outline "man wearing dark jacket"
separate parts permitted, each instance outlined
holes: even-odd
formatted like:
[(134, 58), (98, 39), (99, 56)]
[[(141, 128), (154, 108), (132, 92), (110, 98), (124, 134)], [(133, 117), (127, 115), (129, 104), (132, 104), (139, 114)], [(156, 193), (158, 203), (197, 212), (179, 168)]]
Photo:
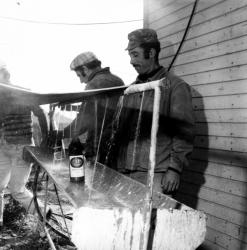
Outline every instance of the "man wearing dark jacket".
[[(177, 76), (170, 72), (159, 64), (160, 43), (154, 30), (150, 29), (139, 29), (130, 33), (128, 36), (129, 41), (127, 49), (130, 57), (130, 62), (138, 73), (138, 77), (132, 85), (158, 80), (163, 78), (161, 91), (159, 126), (157, 138), (156, 153), (156, 162), (154, 180), (154, 190), (170, 194), (178, 189), (180, 181), (180, 175), (184, 166), (188, 164), (188, 157), (192, 151), (193, 147), (193, 138), (194, 120), (192, 106), (192, 99), (189, 85)], [(124, 97), (123, 107), (119, 123), (119, 133), (117, 134), (118, 150), (117, 160), (118, 170), (141, 182), (146, 183), (149, 159), (150, 137), (152, 119), (153, 99), (153, 91), (145, 91), (143, 100), (141, 93), (131, 94)], [(142, 115), (139, 117), (139, 109), (142, 101)], [(136, 131), (139, 118), (140, 119), (140, 127), (138, 133)]]
[[(90, 157), (95, 156), (101, 131), (101, 127), (104, 117), (107, 98), (101, 96), (82, 102), (80, 110), (75, 120), (68, 126), (63, 131), (65, 138), (75, 138), (84, 133), (87, 132), (86, 149), (86, 156)], [(71, 70), (75, 71), (81, 82), (86, 84), (85, 90), (98, 89), (114, 87), (123, 86), (124, 82), (117, 76), (111, 73), (109, 67), (103, 68), (101, 66), (101, 61), (91, 52), (85, 52), (78, 55), (72, 62), (70, 66)], [(111, 132), (111, 124), (117, 105), (119, 97), (117, 96), (108, 98), (107, 110), (104, 122), (104, 132), (103, 130), (104, 137), (101, 141), (101, 162), (103, 162), (107, 152), (105, 152), (107, 147), (106, 144), (109, 139)]]

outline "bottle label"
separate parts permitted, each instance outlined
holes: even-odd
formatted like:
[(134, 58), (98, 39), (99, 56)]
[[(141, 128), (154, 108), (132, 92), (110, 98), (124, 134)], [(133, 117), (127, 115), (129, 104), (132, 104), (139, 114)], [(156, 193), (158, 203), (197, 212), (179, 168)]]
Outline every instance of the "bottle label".
[(84, 174), (85, 168), (84, 170), (85, 157), (82, 155), (77, 155), (75, 156), (69, 156), (70, 166), (70, 177), (84, 177), (85, 173)]

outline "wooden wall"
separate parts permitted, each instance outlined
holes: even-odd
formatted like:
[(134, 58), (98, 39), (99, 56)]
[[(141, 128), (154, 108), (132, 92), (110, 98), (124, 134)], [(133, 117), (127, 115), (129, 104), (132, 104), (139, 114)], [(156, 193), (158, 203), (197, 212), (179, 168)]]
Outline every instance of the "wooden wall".
[[(194, 17), (185, 42), (172, 70), (191, 85), (193, 93), (193, 102), (196, 118), (196, 130), (195, 147), (190, 167), (184, 170), (180, 190), (176, 198), (184, 203), (205, 212), (208, 216), (206, 241), (200, 249), (213, 249), (247, 250), (247, 244), (247, 0), (199, 0)], [(162, 64), (167, 67), (174, 56), (182, 37), (194, 4), (194, 0), (144, 0), (144, 27), (152, 28), (156, 30), (160, 39), (162, 47), (160, 58)]]

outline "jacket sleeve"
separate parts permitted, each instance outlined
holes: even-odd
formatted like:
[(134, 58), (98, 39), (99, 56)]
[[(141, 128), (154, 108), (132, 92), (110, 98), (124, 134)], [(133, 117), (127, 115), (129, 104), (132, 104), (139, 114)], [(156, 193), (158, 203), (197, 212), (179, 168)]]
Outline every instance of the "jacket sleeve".
[(71, 124), (64, 128), (64, 137), (67, 138), (75, 137), (80, 135), (88, 131), (94, 123), (93, 118), (94, 120), (94, 106), (95, 106), (93, 101), (87, 101), (86, 103), (82, 104), (80, 109), (79, 112), (76, 117), (72, 122)]
[(170, 100), (170, 118), (172, 119), (172, 123), (174, 127), (172, 141), (172, 148), (170, 156), (170, 161), (169, 168), (180, 173), (185, 165), (188, 165), (188, 158), (191, 153), (193, 149), (194, 131), (194, 116), (193, 112), (191, 91), (189, 86), (185, 82), (181, 82), (175, 86), (171, 93)]

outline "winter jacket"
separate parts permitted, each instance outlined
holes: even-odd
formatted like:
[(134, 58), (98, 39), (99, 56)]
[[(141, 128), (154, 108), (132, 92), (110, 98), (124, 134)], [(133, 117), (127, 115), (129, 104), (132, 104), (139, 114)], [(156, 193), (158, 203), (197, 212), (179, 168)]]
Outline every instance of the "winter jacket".
[(46, 118), (42, 109), (38, 106), (31, 106), (13, 105), (9, 105), (1, 110), (1, 135), (5, 142), (9, 144), (29, 145), (33, 143), (33, 124), (32, 113), (37, 116), (41, 126), (41, 134), (43, 131), (47, 131), (47, 125)]
[[(75, 137), (80, 135), (88, 131), (86, 145), (87, 156), (91, 156), (96, 154), (99, 138), (101, 131), (101, 126), (103, 121), (107, 99), (106, 96), (100, 95), (82, 102), (81, 107), (78, 114), (76, 119), (69, 126), (65, 128), (64, 133), (64, 137)], [(114, 87), (121, 86), (125, 84), (118, 76), (111, 74), (109, 67), (101, 69), (96, 70), (89, 76), (89, 80), (86, 87), (86, 90)], [(106, 148), (105, 142), (109, 139), (111, 132), (111, 125), (114, 114), (115, 113), (119, 97), (118, 95), (114, 97), (109, 97), (108, 102), (104, 124), (103, 132), (104, 136), (101, 141), (101, 158), (105, 157), (106, 152), (102, 153)], [(94, 133), (97, 129), (97, 134)]]
[[(156, 160), (155, 172), (165, 172), (169, 167), (180, 174), (184, 165), (188, 165), (188, 157), (192, 151), (193, 147), (194, 125), (194, 121), (191, 92), (189, 85), (178, 77), (161, 66), (152, 76), (148, 77), (144, 80), (142, 76), (138, 76), (136, 80), (133, 84), (137, 84), (166, 78), (162, 81), (161, 92), (159, 124), (157, 139)], [(150, 140), (152, 119), (154, 91), (144, 91), (143, 103), (140, 121), (140, 126), (137, 130), (138, 117), (142, 98), (142, 93), (131, 94), (124, 97), (123, 106), (119, 122), (118, 132), (116, 136), (116, 142), (117, 142), (115, 155), (117, 163), (118, 170), (122, 171), (126, 170), (141, 171), (148, 171), (149, 160)]]

